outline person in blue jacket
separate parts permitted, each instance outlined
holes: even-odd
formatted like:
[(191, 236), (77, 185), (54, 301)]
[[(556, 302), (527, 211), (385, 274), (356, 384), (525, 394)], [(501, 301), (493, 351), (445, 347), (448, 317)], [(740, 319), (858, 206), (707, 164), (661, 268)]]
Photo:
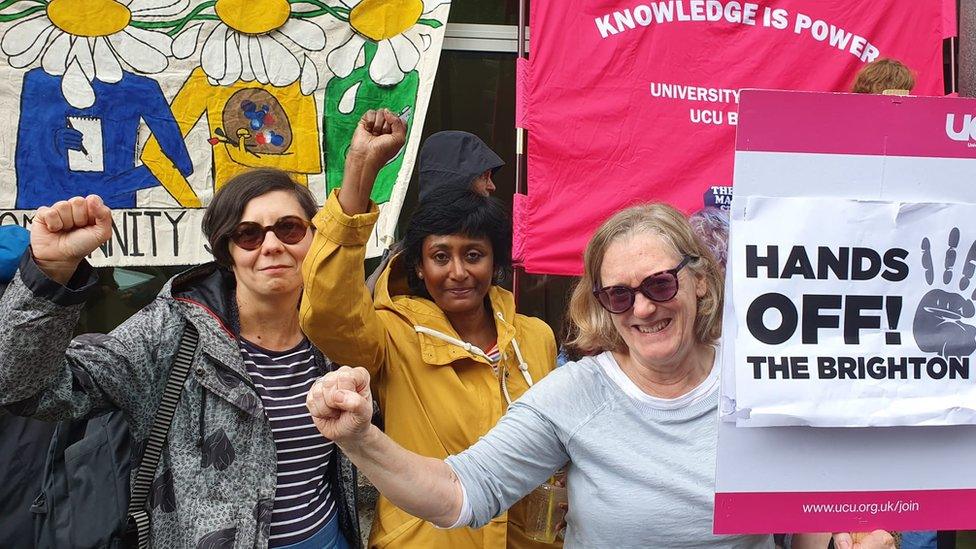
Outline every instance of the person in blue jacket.
[[(12, 415), (0, 408), (0, 518), (0, 547), (7, 549), (31, 549), (34, 545), (33, 525), (30, 507), (41, 486), (46, 453), (56, 424)], [(13, 277), (21, 258), (29, 243), (29, 232), (19, 225), (0, 226), (0, 297)]]

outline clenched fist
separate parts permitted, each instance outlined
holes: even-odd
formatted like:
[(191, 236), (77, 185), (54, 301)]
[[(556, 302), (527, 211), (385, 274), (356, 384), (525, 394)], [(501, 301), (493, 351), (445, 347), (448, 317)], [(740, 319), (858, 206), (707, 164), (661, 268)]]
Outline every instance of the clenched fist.
[(62, 284), (70, 280), (78, 265), (86, 256), (110, 239), (112, 234), (112, 224), (111, 211), (96, 194), (86, 197), (76, 197), (56, 203), (50, 207), (42, 207), (38, 209), (32, 223), (30, 243), (33, 257), (38, 266), (52, 279)]
[(372, 402), (369, 384), (370, 378), (368, 372), (363, 368), (352, 368), (344, 366), (337, 370), (329, 373), (315, 382), (307, 396), (307, 406), (314, 423), (322, 435), (340, 445), (344, 442), (352, 442), (363, 436), (369, 428), (372, 415)]
[(376, 169), (382, 168), (389, 161), (396, 157), (406, 140), (406, 127), (405, 122), (387, 109), (368, 110), (362, 117), (353, 134), (349, 149), (349, 154), (359, 156)]

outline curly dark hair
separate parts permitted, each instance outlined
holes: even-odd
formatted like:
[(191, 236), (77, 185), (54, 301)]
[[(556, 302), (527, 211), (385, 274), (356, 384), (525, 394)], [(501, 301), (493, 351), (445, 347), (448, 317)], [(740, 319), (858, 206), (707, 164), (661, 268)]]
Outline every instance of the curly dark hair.
[(403, 251), (408, 285), (411, 293), (421, 297), (430, 297), (422, 280), (417, 275), (417, 268), (421, 264), (424, 240), (430, 235), (462, 235), (472, 238), (485, 238), (491, 243), (493, 256), (494, 284), (501, 284), (511, 272), (512, 230), (509, 214), (497, 199), (480, 195), (466, 188), (444, 188), (424, 200), (417, 208), (410, 219), (403, 240)]

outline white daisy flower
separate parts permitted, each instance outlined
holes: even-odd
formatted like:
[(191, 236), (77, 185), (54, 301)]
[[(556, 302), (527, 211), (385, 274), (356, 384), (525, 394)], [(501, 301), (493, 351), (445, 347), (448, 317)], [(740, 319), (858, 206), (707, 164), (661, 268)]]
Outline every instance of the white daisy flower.
[[(214, 10), (220, 21), (195, 24), (184, 31), (174, 40), (173, 50), (174, 56), (181, 59), (191, 57), (196, 51), (200, 36), (207, 36), (201, 49), (201, 66), (212, 85), (229, 85), (239, 80), (283, 87), (300, 80), (301, 92), (310, 96), (319, 86), (316, 66), (305, 52), (322, 51), (326, 45), (325, 31), (317, 24), (309, 20), (294, 18), (291, 5), (287, 0), (217, 0)], [(293, 45), (303, 50), (301, 62), (288, 45)]]
[(392, 86), (402, 81), (405, 74), (412, 72), (419, 63), (422, 53), (428, 49), (431, 43), (431, 26), (421, 23), (421, 19), (435, 19), (442, 25), (446, 19), (446, 10), (438, 10), (445, 5), (449, 10), (450, 0), (341, 0), (344, 5), (350, 9), (348, 27), (344, 27), (345, 35), (341, 39), (341, 44), (329, 53), (325, 62), (337, 77), (345, 78), (358, 66), (366, 40), (371, 40), (377, 44), (377, 53), (370, 63), (369, 72), (370, 78), (379, 85)]
[[(137, 73), (156, 74), (166, 70), (173, 40), (165, 33), (133, 27), (132, 23), (180, 13), (189, 5), (189, 0), (85, 0), (79, 3), (68, 0), (41, 0), (46, 9), (17, 22), (6, 31), (0, 41), (0, 49), (8, 58), (10, 65), (16, 68), (27, 68), (40, 60), (40, 65), (46, 73), (62, 77), (62, 94), (74, 108), (88, 108), (94, 103), (93, 79), (110, 84), (121, 81), (124, 63)], [(39, 5), (34, 1), (19, 4), (34, 6)]]

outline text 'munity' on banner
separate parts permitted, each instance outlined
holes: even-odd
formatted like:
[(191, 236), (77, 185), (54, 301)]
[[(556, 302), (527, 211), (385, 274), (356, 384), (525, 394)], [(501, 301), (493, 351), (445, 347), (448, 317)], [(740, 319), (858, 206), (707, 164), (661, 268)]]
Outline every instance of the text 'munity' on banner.
[[(580, 274), (582, 249), (595, 228), (613, 212), (639, 201), (662, 200), (688, 212), (701, 208), (703, 193), (713, 188), (726, 189), (731, 183), (734, 133), (739, 119), (738, 104), (741, 88), (835, 91), (849, 90), (857, 70), (878, 57), (899, 58), (917, 74), (916, 95), (942, 95), (942, 1), (915, 2), (880, 1), (868, 2), (793, 0), (776, 1), (681, 0), (634, 2), (583, 0), (536, 0), (531, 3), (532, 53), (519, 72), (520, 126), (528, 129), (528, 194), (515, 196), (515, 254), (529, 272), (568, 275)], [(716, 195), (727, 206), (728, 192)]]

